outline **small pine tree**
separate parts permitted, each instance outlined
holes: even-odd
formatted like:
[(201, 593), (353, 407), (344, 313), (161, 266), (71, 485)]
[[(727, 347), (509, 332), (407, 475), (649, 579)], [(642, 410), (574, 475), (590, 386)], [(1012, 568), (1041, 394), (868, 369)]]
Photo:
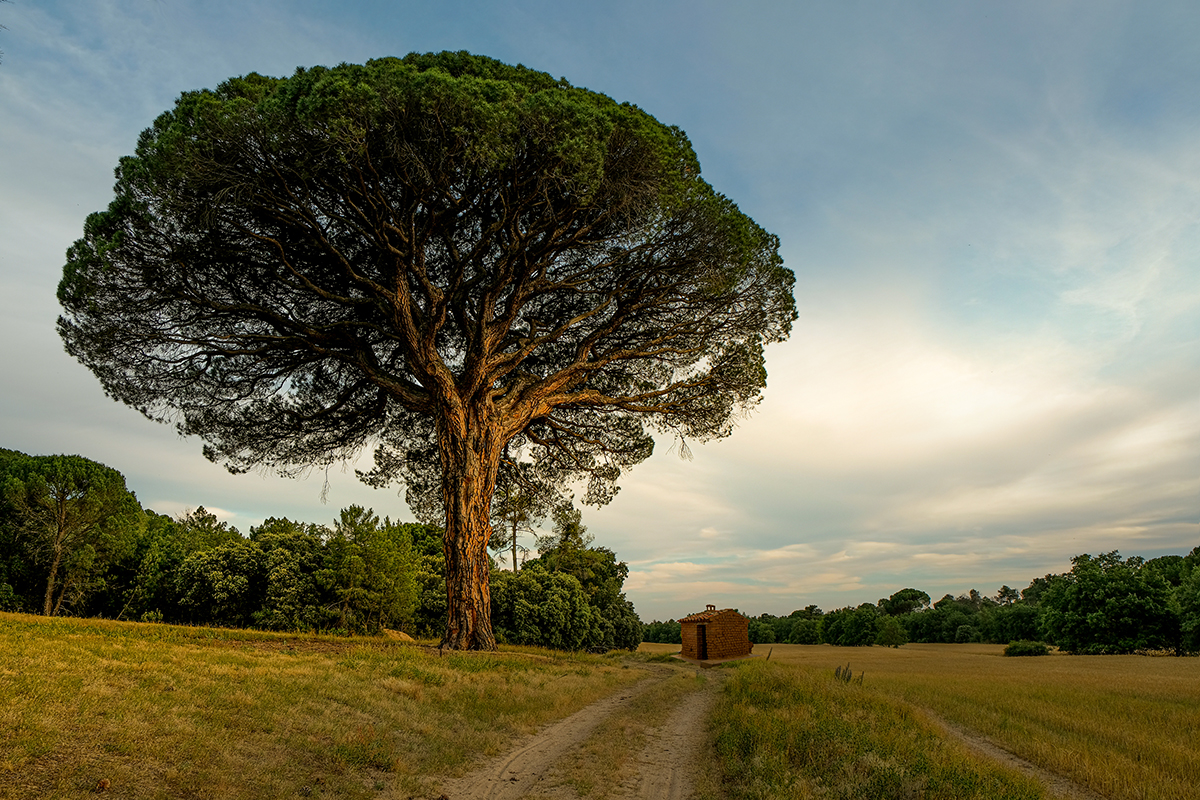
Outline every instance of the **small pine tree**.
[(896, 648), (908, 642), (907, 632), (897, 619), (889, 616), (881, 619), (878, 624), (878, 633), (875, 644)]

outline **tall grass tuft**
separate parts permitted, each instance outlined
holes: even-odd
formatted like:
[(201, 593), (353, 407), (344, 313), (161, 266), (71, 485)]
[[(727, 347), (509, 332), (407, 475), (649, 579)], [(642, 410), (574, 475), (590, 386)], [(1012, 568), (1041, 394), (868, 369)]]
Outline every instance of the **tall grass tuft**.
[(948, 740), (924, 716), (907, 703), (855, 682), (849, 684), (841, 678), (849, 669), (832, 678), (827, 672), (762, 661), (741, 663), (730, 676), (714, 714), (715, 746), (724, 776), (724, 793), (734, 800), (825, 798), (876, 800), (955, 798), (959, 800), (1032, 800), (1046, 797), (1040, 785), (1015, 771), (976, 757), (956, 742)]

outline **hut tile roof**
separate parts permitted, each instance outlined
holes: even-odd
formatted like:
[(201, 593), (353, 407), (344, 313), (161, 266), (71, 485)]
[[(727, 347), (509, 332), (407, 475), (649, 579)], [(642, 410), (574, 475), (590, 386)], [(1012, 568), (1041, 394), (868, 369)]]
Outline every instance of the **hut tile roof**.
[(707, 610), (695, 613), (679, 619), (678, 622), (695, 622), (709, 620), (727, 613), (739, 613), (732, 609), (728, 608), (719, 610), (709, 606)]

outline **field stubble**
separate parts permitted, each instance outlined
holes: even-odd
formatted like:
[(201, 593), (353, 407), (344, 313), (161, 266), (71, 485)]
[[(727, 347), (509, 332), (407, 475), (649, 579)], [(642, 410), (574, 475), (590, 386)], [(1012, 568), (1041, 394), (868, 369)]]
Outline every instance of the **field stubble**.
[(436, 649), (376, 639), (343, 639), (87, 620), (59, 620), (0, 613), (0, 799), (82, 797), (102, 786), (115, 797), (291, 798), (308, 796), (366, 798), (422, 792), (429, 777), (461, 774), (481, 758), (502, 753), (513, 739), (585, 706), (646, 674), (612, 659), (514, 650), (490, 654), (440, 654)]
[[(982, 735), (1010, 752), (1114, 800), (1194, 800), (1200, 791), (1200, 659), (1138, 656), (1070, 656), (1059, 654), (1036, 658), (1005, 658), (1002, 646), (911, 644), (898, 648), (837, 648), (825, 645), (756, 645), (755, 653), (771, 653), (771, 661), (825, 674), (849, 663), (855, 675), (865, 672), (865, 688), (930, 710), (946, 720)], [(678, 645), (642, 645), (649, 650), (662, 652)]]

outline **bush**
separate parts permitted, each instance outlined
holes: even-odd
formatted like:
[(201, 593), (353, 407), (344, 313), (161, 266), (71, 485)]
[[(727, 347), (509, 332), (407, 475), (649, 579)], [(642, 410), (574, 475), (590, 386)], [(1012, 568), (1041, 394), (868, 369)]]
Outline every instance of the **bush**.
[(1004, 656), (1044, 656), (1050, 653), (1049, 646), (1041, 642), (1026, 640), (1018, 640), (1007, 645), (1004, 651)]

